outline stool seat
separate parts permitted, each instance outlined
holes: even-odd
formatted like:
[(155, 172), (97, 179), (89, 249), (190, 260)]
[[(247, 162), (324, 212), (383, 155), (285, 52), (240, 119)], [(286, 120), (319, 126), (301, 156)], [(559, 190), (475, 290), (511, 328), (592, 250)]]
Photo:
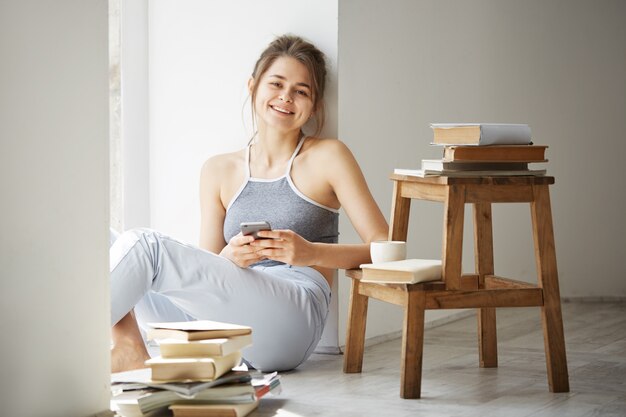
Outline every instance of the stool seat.
[[(568, 392), (569, 386), (550, 203), (548, 186), (554, 183), (554, 178), (545, 176), (479, 177), (412, 177), (393, 174), (391, 178), (394, 184), (389, 240), (407, 240), (411, 198), (444, 202), (442, 258), (442, 280), (412, 284), (386, 284), (361, 281), (362, 273), (360, 269), (347, 270), (345, 275), (352, 280), (344, 361), (344, 373), (361, 373), (362, 367), (368, 300), (372, 298), (401, 306), (404, 311), (400, 394), (401, 398), (420, 398), (424, 327), (424, 312), (428, 309), (477, 308), (479, 347), (479, 363), (481, 367), (497, 367), (496, 307), (540, 307), (542, 313), (549, 387), (552, 392)], [(491, 203), (530, 202), (537, 271), (537, 285), (494, 274)], [(461, 274), (464, 207), (466, 203), (472, 204), (474, 210), (475, 274)]]

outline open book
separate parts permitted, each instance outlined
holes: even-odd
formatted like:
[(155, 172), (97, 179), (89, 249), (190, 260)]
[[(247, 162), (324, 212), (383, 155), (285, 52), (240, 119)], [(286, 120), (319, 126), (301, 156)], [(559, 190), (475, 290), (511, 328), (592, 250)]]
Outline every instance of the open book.
[(112, 392), (117, 393), (130, 390), (137, 390), (149, 388), (153, 388), (161, 390), (167, 390), (178, 393), (184, 396), (192, 396), (206, 389), (227, 384), (238, 384), (251, 382), (253, 379), (260, 380), (267, 377), (259, 371), (255, 370), (233, 370), (214, 380), (208, 381), (170, 382), (156, 381), (152, 380), (150, 367), (111, 374), (111, 388)]

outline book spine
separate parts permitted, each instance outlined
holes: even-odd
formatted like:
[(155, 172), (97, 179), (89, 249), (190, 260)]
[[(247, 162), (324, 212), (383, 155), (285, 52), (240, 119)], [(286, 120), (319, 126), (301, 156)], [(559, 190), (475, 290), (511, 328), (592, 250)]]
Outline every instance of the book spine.
[(478, 161), (491, 162), (495, 161), (510, 162), (545, 162), (545, 147), (541, 146), (528, 145), (524, 146), (506, 147), (501, 146), (493, 147), (457, 146), (445, 146), (443, 152), (443, 160), (449, 162), (471, 161), (474, 162)]

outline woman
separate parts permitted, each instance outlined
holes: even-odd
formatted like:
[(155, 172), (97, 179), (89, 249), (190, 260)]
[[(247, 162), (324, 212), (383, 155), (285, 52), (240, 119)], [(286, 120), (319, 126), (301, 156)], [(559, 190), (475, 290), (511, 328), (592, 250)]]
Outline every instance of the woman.
[[(368, 188), (358, 164), (346, 146), (338, 140), (304, 136), (302, 128), (311, 117), (316, 117), (318, 135), (324, 120), (323, 98), (326, 70), (324, 55), (314, 46), (295, 36), (281, 36), (271, 43), (258, 60), (248, 84), (251, 97), (253, 116), (257, 131), (249, 146), (237, 152), (212, 157), (202, 167), (200, 184), (201, 218), (200, 248), (183, 244), (151, 230), (132, 230), (121, 235), (111, 247), (111, 286), (113, 335), (112, 368), (113, 372), (142, 367), (148, 355), (136, 322), (206, 319), (252, 326), (254, 345), (243, 352), (245, 360), (255, 368), (266, 371), (293, 369), (309, 357), (320, 339), (327, 315), (334, 268), (352, 268), (369, 261), (369, 241), (387, 238), (388, 227)], [(364, 244), (337, 244), (339, 207), (344, 209), (362, 239)], [(258, 232), (259, 239), (241, 235), (239, 224), (247, 221), (268, 221), (274, 230)]]

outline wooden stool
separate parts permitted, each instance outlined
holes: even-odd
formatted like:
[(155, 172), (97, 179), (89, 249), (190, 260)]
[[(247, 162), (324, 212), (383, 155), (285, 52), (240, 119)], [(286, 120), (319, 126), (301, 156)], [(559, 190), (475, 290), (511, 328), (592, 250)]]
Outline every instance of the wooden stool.
[[(554, 183), (554, 177), (477, 177), (465, 178), (437, 177), (419, 178), (394, 174), (390, 177), (394, 182), (389, 240), (406, 240), (411, 199), (417, 199), (444, 202), (442, 264), (442, 281), (405, 285), (366, 283), (360, 282), (361, 270), (348, 270), (347, 275), (352, 281), (344, 363), (344, 373), (360, 373), (362, 368), (368, 297), (399, 305), (404, 309), (401, 367), (401, 398), (420, 398), (425, 309), (438, 309), (477, 308), (479, 343), (479, 362), (481, 367), (497, 367), (496, 307), (541, 307), (549, 388), (551, 392), (569, 392), (569, 385), (549, 192), (549, 185)], [(536, 285), (494, 275), (491, 203), (504, 203), (510, 202), (530, 202), (538, 281)], [(462, 274), (461, 270), (465, 203), (472, 203), (474, 208), (475, 274)]]

